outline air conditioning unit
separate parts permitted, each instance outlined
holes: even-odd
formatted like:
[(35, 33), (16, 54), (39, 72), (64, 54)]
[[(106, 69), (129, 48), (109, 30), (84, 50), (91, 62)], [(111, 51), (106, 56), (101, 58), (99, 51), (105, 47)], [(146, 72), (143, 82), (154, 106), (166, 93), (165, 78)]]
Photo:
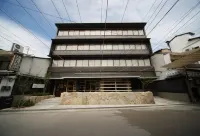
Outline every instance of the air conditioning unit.
[(24, 47), (18, 44), (14, 43), (13, 44), (11, 51), (14, 52), (16, 52), (23, 53)]

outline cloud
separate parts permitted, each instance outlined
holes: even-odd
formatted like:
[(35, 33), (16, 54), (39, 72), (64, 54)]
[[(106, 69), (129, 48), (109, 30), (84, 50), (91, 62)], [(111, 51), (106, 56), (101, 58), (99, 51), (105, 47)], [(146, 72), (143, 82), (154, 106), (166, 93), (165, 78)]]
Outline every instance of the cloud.
[[(28, 32), (24, 30), (24, 29), (14, 22), (8, 19), (4, 18), (0, 18), (0, 29), (1, 33), (0, 35), (4, 37), (9, 40), (5, 40), (4, 38), (0, 37), (1, 39), (1, 48), (5, 49), (6, 50), (10, 50), (12, 46), (12, 43), (17, 43), (25, 47), (24, 53), (26, 53), (28, 48), (29, 48), (29, 54), (33, 54), (36, 56), (42, 57), (46, 57), (49, 53), (49, 49), (51, 42), (51, 41), (44, 38), (40, 35), (33, 31), (31, 32), (33, 33), (42, 41), (45, 43), (43, 44), (32, 35)], [(4, 29), (5, 28), (7, 29)], [(18, 38), (19, 37), (21, 38)]]

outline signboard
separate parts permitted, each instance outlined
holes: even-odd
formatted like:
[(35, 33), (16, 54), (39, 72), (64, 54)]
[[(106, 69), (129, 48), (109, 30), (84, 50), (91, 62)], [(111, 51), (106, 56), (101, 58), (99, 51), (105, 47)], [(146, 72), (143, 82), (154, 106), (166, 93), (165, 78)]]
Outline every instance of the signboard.
[(17, 54), (15, 54), (10, 64), (9, 69), (9, 70), (14, 71), (18, 71), (19, 70), (22, 59), (22, 56)]
[(45, 84), (34, 84), (33, 83), (32, 88), (44, 88), (45, 86)]

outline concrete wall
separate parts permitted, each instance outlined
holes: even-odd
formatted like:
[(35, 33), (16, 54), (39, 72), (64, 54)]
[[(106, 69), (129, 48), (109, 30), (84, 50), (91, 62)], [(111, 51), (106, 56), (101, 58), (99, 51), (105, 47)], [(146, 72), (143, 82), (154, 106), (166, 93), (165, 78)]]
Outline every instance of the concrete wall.
[(135, 104), (154, 104), (154, 98), (152, 92), (65, 92), (61, 94), (61, 104), (66, 105), (118, 105)]
[[(164, 71), (166, 71), (166, 68), (163, 68), (161, 67), (165, 65), (164, 55), (162, 54), (154, 54), (151, 58), (151, 62), (154, 67), (156, 72), (155, 71), (156, 75), (156, 76), (160, 76), (163, 70)], [(161, 72), (157, 72), (160, 71), (161, 71)]]
[(182, 52), (182, 49), (187, 46), (188, 42), (189, 39), (191, 35), (189, 34), (185, 34), (180, 36), (179, 36), (173, 39), (170, 43), (170, 47), (172, 52)]
[[(14, 76), (6, 76), (2, 78), (0, 85), (0, 97), (5, 96), (10, 96), (12, 92), (13, 86), (15, 82), (15, 78), (17, 77)], [(2, 90), (2, 86), (10, 86), (11, 87), (10, 90), (4, 91)]]
[(30, 75), (32, 76), (45, 77), (47, 70), (50, 64), (50, 59), (46, 58), (40, 58), (30, 57), (24, 56), (21, 63), (20, 70), (19, 69), (20, 74)]
[(189, 97), (187, 93), (177, 93), (163, 92), (158, 92), (158, 96), (160, 96), (160, 97), (168, 99), (177, 101), (190, 102), (190, 101)]

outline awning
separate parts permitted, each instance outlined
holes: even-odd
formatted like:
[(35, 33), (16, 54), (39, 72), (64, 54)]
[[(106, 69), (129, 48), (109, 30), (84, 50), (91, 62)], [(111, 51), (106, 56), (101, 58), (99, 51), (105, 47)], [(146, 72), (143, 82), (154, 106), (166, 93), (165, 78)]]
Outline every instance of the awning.
[(196, 62), (200, 61), (200, 49), (194, 49), (191, 51), (180, 53), (173, 53), (171, 54), (175, 56), (176, 54), (176, 60), (173, 62), (163, 66), (165, 68), (180, 68), (186, 66), (190, 64), (192, 64)]

